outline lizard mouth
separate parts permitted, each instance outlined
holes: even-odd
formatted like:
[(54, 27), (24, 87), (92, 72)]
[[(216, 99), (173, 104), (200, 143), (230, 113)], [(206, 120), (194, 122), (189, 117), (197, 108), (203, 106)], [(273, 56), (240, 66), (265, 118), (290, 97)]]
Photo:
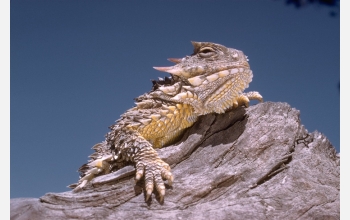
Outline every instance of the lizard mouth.
[(165, 77), (164, 79), (159, 77), (158, 80), (151, 80), (151, 81), (153, 85), (152, 86), (152, 90), (150, 91), (154, 91), (158, 89), (159, 87), (164, 86), (170, 86), (175, 84), (176, 82), (176, 81), (173, 76), (169, 76), (171, 77)]
[(201, 75), (189, 78), (188, 77), (188, 81), (191, 85), (196, 86), (205, 85), (212, 82), (216, 81), (223, 78), (233, 78), (238, 74), (246, 73), (251, 74), (252, 71), (249, 68), (245, 67), (246, 68), (241, 67), (239, 68), (234, 68), (223, 70), (207, 75)]
[[(219, 69), (219, 70), (212, 73), (206, 73), (204, 72), (200, 75), (188, 78), (189, 77), (182, 77), (189, 74), (179, 68), (174, 67), (176, 66), (166, 67), (153, 67), (157, 70), (167, 72), (171, 74), (171, 77), (165, 77), (165, 79), (159, 78), (159, 80), (152, 80), (153, 86), (152, 91), (154, 91), (160, 87), (173, 86), (178, 80), (178, 78), (183, 78), (185, 84), (190, 85), (196, 87), (200, 87), (205, 86), (210, 83), (217, 81), (223, 81), (223, 82), (232, 78), (233, 79), (240, 78), (240, 76), (252, 76), (252, 72), (249, 67), (249, 65), (240, 65), (238, 66), (228, 67)], [(201, 72), (204, 68), (200, 66), (196, 68), (197, 72)], [(247, 80), (250, 82), (252, 79)]]
[[(223, 66), (218, 68), (214, 68), (206, 66), (202, 66), (200, 65), (193, 68), (187, 69), (182, 68), (177, 65), (165, 67), (152, 67), (155, 69), (159, 71), (166, 72), (179, 77), (186, 79), (196, 76), (203, 75), (208, 75), (235, 69), (241, 69), (239, 68), (248, 69), (250, 68), (248, 63), (246, 62), (239, 62), (241, 63), (236, 63), (232, 65)], [(226, 73), (221, 73), (224, 74)]]

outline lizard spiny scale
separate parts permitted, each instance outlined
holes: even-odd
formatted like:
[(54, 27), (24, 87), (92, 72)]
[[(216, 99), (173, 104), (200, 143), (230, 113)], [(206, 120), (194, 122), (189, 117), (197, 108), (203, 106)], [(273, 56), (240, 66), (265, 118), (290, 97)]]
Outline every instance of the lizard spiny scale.
[(78, 183), (70, 185), (74, 192), (82, 190), (90, 180), (97, 176), (113, 172), (128, 164), (133, 164), (136, 168), (136, 181), (145, 178), (146, 199), (147, 201), (155, 188), (158, 192), (162, 201), (165, 194), (165, 186), (163, 180), (167, 180), (170, 186), (173, 182), (174, 178), (171, 172), (170, 166), (159, 157), (155, 148), (160, 148), (176, 140), (186, 129), (194, 124), (200, 115), (212, 113), (223, 113), (230, 108), (235, 108), (242, 105), (248, 107), (250, 99), (262, 102), (262, 96), (257, 92), (242, 93), (252, 80), (253, 75), (246, 56), (241, 51), (210, 42), (192, 42), (194, 49), (193, 54), (180, 59), (170, 58), (176, 65), (168, 67), (153, 67), (158, 70), (168, 72), (171, 76), (152, 81), (153, 86), (151, 91), (135, 98), (136, 106), (128, 110), (110, 127), (110, 131), (106, 135), (106, 140), (93, 147), (94, 153), (90, 156), (90, 160), (79, 168), (81, 178)]

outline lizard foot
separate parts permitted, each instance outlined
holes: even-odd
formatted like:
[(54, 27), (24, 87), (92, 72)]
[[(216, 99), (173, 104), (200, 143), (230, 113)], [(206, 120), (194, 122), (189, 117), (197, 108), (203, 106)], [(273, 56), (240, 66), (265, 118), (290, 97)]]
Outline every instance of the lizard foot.
[(111, 161), (111, 160), (113, 156), (111, 155), (105, 155), (105, 156), (99, 159), (94, 160), (89, 163), (82, 166), (79, 170), (79, 171), (83, 172), (83, 176), (79, 179), (78, 183), (72, 184), (67, 187), (72, 188), (74, 193), (79, 192), (93, 179), (97, 176), (102, 175), (100, 174), (105, 174), (109, 173), (110, 169), (109, 168), (110, 166), (108, 162)]
[(163, 202), (164, 197), (165, 193), (165, 186), (163, 180), (168, 180), (168, 184), (171, 186), (174, 178), (170, 170), (171, 170), (170, 166), (157, 156), (157, 158), (145, 158), (136, 163), (136, 175), (135, 180), (137, 181), (141, 179), (143, 175), (145, 179), (146, 201), (148, 201), (153, 191), (154, 187), (155, 187), (160, 197), (160, 202)]
[(249, 100), (256, 100), (260, 102), (263, 102), (263, 98), (260, 94), (259, 92), (255, 91), (249, 91), (251, 92), (243, 93)]
[(254, 100), (258, 100), (259, 102), (263, 102), (263, 98), (258, 92), (252, 91), (253, 92), (244, 93), (238, 96), (237, 99), (237, 103), (235, 107), (239, 106), (243, 106), (244, 105), (245, 107), (249, 107), (249, 101)]

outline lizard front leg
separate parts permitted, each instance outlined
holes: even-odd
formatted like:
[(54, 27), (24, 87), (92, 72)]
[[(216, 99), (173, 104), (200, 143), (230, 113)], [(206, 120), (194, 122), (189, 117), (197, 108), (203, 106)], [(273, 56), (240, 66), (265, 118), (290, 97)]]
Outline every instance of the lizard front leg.
[(144, 147), (136, 154), (134, 159), (136, 163), (136, 178), (135, 176), (136, 181), (140, 180), (144, 175), (145, 183), (146, 197), (146, 201), (148, 201), (153, 191), (155, 186), (159, 194), (161, 203), (163, 201), (165, 193), (165, 187), (163, 179), (168, 180), (168, 184), (171, 186), (174, 178), (171, 172), (170, 166), (159, 157), (156, 151), (150, 146), (146, 146), (148, 147)]
[(243, 93), (236, 98), (236, 102), (233, 103), (233, 107), (236, 108), (236, 107), (244, 105), (245, 107), (249, 107), (249, 101), (252, 100), (258, 100), (259, 102), (263, 102), (263, 97), (258, 93), (260, 92), (252, 91), (251, 92), (245, 93)]
[(137, 181), (144, 177), (145, 185), (146, 201), (148, 201), (155, 187), (159, 194), (161, 203), (163, 201), (165, 193), (165, 187), (163, 179), (168, 181), (168, 184), (171, 185), (174, 178), (171, 172), (170, 166), (159, 157), (157, 151), (153, 148), (151, 143), (148, 141), (136, 131), (128, 130), (126, 133), (127, 141), (123, 144), (116, 147), (117, 152), (119, 152), (122, 158), (129, 158), (126, 160), (130, 160), (135, 163), (136, 170), (136, 174), (135, 179)]

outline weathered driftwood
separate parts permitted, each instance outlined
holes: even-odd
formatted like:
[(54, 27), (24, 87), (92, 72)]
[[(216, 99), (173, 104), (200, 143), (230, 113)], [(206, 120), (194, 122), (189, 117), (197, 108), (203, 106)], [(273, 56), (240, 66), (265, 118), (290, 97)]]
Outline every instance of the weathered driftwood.
[(118, 172), (96, 178), (88, 188), (81, 192), (48, 193), (40, 198), (27, 198), (11, 199), (11, 219), (340, 219), (340, 174), (339, 159), (334, 148), (323, 134), (317, 132), (309, 133), (300, 122), (299, 111), (284, 103), (265, 102), (246, 109), (242, 108), (222, 114), (212, 114), (201, 117), (199, 121), (185, 133), (181, 140), (174, 145), (159, 150), (160, 156), (171, 165), (175, 180), (173, 186), (167, 189), (164, 203), (160, 205), (157, 195), (153, 195), (151, 200), (146, 204), (140, 181), (135, 187), (133, 167), (126, 167)]

